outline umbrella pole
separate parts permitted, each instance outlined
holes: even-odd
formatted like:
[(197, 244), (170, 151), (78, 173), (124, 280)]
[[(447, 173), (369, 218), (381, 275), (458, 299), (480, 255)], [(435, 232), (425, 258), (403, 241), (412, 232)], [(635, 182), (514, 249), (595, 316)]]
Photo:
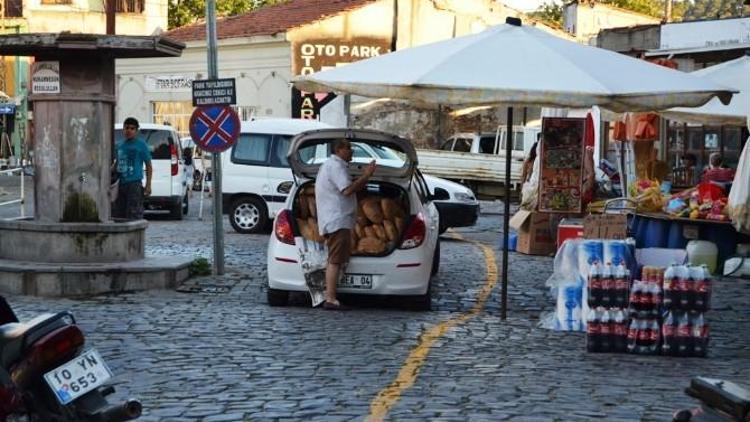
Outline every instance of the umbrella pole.
[(505, 156), (505, 190), (503, 232), (503, 252), (502, 273), (501, 296), (501, 319), (505, 320), (507, 316), (507, 299), (508, 277), (508, 260), (509, 238), (510, 203), (511, 189), (511, 157), (513, 148), (513, 107), (508, 107), (507, 112), (506, 147)]

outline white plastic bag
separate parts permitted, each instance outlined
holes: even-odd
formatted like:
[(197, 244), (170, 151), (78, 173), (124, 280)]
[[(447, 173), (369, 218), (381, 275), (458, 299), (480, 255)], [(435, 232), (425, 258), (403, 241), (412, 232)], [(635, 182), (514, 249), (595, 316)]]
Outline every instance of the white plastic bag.
[[(743, 233), (750, 233), (750, 139), (746, 142), (741, 154), (729, 196), (727, 206), (728, 215), (731, 219), (736, 230)], [(750, 128), (750, 116), (747, 121)]]

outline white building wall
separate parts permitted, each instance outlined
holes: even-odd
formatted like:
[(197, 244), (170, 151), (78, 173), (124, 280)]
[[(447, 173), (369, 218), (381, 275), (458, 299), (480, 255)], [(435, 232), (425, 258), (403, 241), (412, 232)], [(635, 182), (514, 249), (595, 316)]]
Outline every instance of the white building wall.
[[(246, 109), (252, 109), (257, 116), (288, 117), (291, 112), (290, 96), (291, 62), (289, 43), (280, 38), (268, 37), (256, 37), (218, 41), (218, 70), (220, 78), (236, 78), (237, 105)], [(137, 117), (141, 122), (153, 122), (153, 102), (170, 102), (191, 101), (192, 97), (189, 81), (193, 79), (207, 79), (207, 62), (205, 41), (189, 42), (181, 57), (173, 58), (138, 59), (121, 59), (116, 61), (116, 69), (118, 92), (118, 100), (116, 110), (116, 120), (120, 121), (129, 116)], [(185, 84), (181, 87), (154, 89), (153, 84), (148, 83), (147, 79), (159, 77), (183, 78)]]
[(593, 5), (573, 3), (565, 7), (563, 15), (565, 31), (575, 36), (576, 40), (581, 43), (589, 44), (592, 39), (595, 38), (602, 29), (625, 27), (646, 24), (652, 24), (659, 23), (660, 19), (616, 8), (612, 8), (607, 6), (596, 3)]
[[(40, 0), (25, 0), (23, 6), (23, 14), (29, 32), (55, 32), (68, 31), (78, 33), (106, 33), (106, 18), (103, 6), (104, 0), (72, 0), (71, 4), (59, 5), (42, 4)], [(144, 0), (144, 13), (118, 13), (116, 17), (116, 33), (120, 35), (151, 35), (158, 29), (166, 30), (168, 23), (167, 18), (168, 0)]]

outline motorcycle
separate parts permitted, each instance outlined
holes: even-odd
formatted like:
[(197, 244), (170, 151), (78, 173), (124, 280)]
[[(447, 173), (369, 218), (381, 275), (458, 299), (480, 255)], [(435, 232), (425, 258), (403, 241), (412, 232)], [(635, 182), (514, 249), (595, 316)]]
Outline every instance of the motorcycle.
[(24, 323), (19, 322), (15, 314), (4, 298), (0, 297), (0, 421), (124, 421), (139, 418), (143, 407), (139, 401), (130, 399), (120, 404), (109, 404), (106, 399), (115, 389), (106, 382), (112, 377), (112, 373), (98, 352), (92, 348), (85, 348), (85, 337), (71, 312), (46, 313)]
[(691, 380), (690, 386), (684, 390), (686, 394), (697, 399), (701, 402), (700, 407), (691, 409), (683, 409), (674, 413), (673, 422), (712, 422), (727, 421), (750, 422), (750, 389), (728, 381), (701, 377), (696, 377)]

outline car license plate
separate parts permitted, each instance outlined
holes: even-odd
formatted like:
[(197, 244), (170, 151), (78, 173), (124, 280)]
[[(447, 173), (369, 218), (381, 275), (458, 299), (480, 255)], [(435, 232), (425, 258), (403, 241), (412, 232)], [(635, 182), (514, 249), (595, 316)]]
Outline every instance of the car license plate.
[(359, 289), (372, 289), (372, 274), (346, 274), (343, 278), (339, 280), (338, 287), (344, 288)]
[(61, 404), (65, 405), (73, 401), (77, 398), (102, 385), (112, 377), (112, 373), (97, 351), (93, 349), (89, 349), (69, 362), (45, 374), (44, 378), (55, 394), (58, 400)]

